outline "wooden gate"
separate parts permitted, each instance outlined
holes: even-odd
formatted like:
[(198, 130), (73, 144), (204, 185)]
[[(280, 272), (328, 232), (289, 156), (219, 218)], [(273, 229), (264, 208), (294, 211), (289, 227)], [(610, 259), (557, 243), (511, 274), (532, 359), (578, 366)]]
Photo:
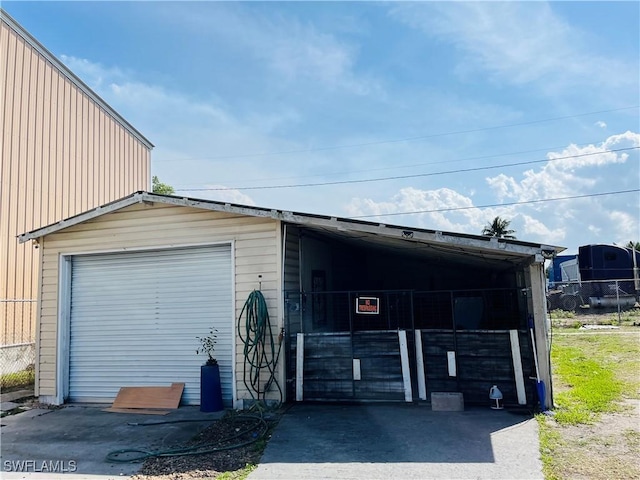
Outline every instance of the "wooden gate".
[(477, 292), (414, 292), (408, 291), (364, 292), (335, 292), (287, 295), (287, 356), (288, 360), (287, 389), (288, 398), (303, 401), (429, 401), (432, 392), (462, 392), (466, 404), (486, 404), (489, 390), (493, 384), (499, 385), (507, 404), (532, 404), (535, 397), (535, 385), (530, 378), (534, 375), (532, 351), (520, 300), (515, 289)]

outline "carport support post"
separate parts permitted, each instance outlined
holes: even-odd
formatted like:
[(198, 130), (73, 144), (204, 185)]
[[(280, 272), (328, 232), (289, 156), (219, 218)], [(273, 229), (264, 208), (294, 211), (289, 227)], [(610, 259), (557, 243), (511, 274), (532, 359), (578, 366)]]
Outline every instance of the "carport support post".
[(297, 333), (296, 340), (297, 340), (296, 347), (296, 401), (303, 401), (303, 383), (304, 361), (304, 333)]
[(412, 389), (410, 368), (409, 365), (408, 348), (406, 332), (405, 330), (398, 330), (400, 352), (401, 362), (401, 366), (403, 378), (403, 383), (405, 399), (406, 402), (412, 402)]
[(525, 280), (527, 289), (530, 293), (527, 299), (529, 312), (533, 313), (536, 350), (540, 375), (540, 380), (545, 384), (545, 403), (547, 408), (553, 408), (552, 384), (551, 375), (550, 355), (548, 339), (546, 304), (546, 294), (543, 280), (544, 276), (544, 260), (541, 255), (526, 269)]

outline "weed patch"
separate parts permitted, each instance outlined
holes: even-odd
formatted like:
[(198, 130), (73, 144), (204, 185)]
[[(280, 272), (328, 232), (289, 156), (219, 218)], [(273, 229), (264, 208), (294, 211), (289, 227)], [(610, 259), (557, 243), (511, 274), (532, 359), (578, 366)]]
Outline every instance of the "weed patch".
[(556, 416), (556, 422), (569, 424), (590, 423), (596, 419), (599, 413), (616, 411), (615, 401), (622, 392), (622, 382), (616, 378), (614, 373), (610, 366), (601, 364), (597, 359), (586, 356), (581, 349), (574, 347), (559, 347), (552, 356), (557, 373), (570, 388), (563, 392), (558, 393), (556, 398), (558, 409)]
[(35, 370), (31, 368), (19, 372), (7, 373), (0, 375), (0, 387), (4, 392), (15, 389), (23, 388), (34, 384), (35, 380)]
[(554, 414), (549, 416), (541, 414), (536, 417), (540, 428), (540, 450), (545, 480), (555, 480), (574, 478), (604, 479), (619, 478), (640, 478), (640, 426), (637, 422), (637, 400), (640, 396), (640, 344), (638, 335), (633, 332), (619, 332), (607, 334), (584, 332), (569, 333), (553, 337), (552, 355), (555, 409)]

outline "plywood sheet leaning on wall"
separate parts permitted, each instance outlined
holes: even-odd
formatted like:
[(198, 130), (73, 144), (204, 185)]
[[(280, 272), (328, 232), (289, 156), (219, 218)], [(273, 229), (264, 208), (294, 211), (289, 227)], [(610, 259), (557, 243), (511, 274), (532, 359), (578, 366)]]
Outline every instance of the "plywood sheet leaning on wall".
[(103, 410), (108, 412), (125, 413), (150, 414), (164, 415), (170, 413), (170, 410), (178, 408), (185, 384), (183, 383), (172, 383), (170, 387), (151, 386), (137, 387), (121, 387), (111, 407)]

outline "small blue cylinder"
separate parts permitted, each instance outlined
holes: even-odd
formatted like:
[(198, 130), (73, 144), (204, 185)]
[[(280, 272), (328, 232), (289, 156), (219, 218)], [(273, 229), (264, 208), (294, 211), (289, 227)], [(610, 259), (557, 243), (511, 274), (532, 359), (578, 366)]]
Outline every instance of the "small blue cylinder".
[(215, 412), (223, 410), (223, 404), (219, 365), (215, 364), (216, 365), (201, 365), (200, 400), (200, 412)]

